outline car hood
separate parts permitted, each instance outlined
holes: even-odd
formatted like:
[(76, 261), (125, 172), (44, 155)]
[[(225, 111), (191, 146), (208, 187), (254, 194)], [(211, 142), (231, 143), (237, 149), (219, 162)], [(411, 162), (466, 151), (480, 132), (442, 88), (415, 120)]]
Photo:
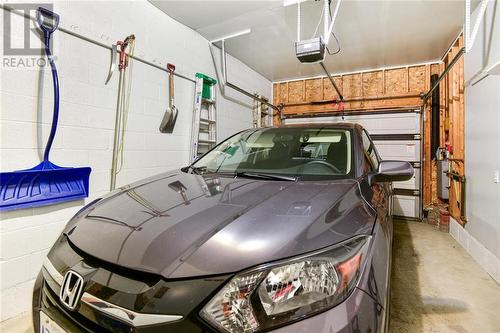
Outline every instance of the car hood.
[(104, 261), (127, 268), (161, 275), (166, 278), (176, 278), (211, 275), (235, 272), (256, 265), (301, 254), (334, 244), (358, 234), (371, 232), (373, 225), (373, 212), (361, 198), (356, 180), (290, 182), (187, 174), (179, 170), (154, 177), (120, 189), (76, 215), (64, 231), (72, 244), (89, 255)]

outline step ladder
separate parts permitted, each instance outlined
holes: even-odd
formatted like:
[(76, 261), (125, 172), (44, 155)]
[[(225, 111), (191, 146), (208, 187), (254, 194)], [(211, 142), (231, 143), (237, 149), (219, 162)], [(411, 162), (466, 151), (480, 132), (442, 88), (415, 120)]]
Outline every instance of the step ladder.
[[(272, 127), (273, 125), (272, 112), (269, 112), (269, 106), (263, 103), (258, 100), (254, 100), (253, 107), (253, 127), (255, 128), (268, 127)], [(253, 94), (258, 98), (268, 101), (268, 99), (262, 96), (257, 93)]]
[(194, 111), (193, 117), (191, 138), (190, 161), (193, 162), (199, 157), (207, 152), (215, 146), (217, 142), (217, 130), (216, 107), (216, 80), (202, 73), (195, 73), (195, 88)]

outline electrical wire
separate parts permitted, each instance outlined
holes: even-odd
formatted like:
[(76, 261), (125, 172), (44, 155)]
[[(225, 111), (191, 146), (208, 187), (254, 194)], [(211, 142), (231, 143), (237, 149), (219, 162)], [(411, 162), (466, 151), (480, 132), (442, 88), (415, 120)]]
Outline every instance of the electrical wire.
[(325, 46), (326, 49), (329, 55), (333, 55), (338, 54), (341, 50), (340, 44), (335, 34), (334, 35), (332, 31), (332, 35), (336, 41), (337, 45), (337, 49), (336, 51), (332, 53), (328, 47), (329, 46)]
[[(334, 55), (338, 54), (341, 50), (340, 42), (339, 41), (337, 37), (332, 30), (331, 34), (335, 40), (337, 45), (337, 50), (333, 51), (332, 53), (329, 48), (326, 44), (325, 47), (329, 55)], [(315, 37), (318, 32), (321, 22), (323, 21), (324, 7), (323, 8), (320, 15), (320, 19), (319, 19), (311, 39)], [(329, 7), (328, 5), (329, 10), (329, 14), (330, 20), (332, 20), (331, 5), (331, 0), (329, 0)]]

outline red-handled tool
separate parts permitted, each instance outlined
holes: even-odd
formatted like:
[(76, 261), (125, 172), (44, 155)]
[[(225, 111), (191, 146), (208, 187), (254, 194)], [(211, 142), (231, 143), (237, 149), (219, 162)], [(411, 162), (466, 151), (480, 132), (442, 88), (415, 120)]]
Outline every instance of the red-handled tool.
[[(107, 81), (108, 82), (112, 75), (113, 71), (117, 66), (114, 62), (118, 61), (119, 80), (118, 85), (118, 93), (117, 108), (115, 120), (115, 125), (113, 145), (110, 186), (110, 190), (114, 190), (116, 186), (116, 177), (123, 164), (123, 151), (128, 115), (130, 95), (130, 72), (126, 72), (129, 65), (129, 59), (133, 54), (135, 46), (135, 35), (130, 35), (123, 41), (118, 41), (112, 48), (112, 62), (108, 76)], [(118, 60), (116, 57), (116, 53), (118, 50)]]

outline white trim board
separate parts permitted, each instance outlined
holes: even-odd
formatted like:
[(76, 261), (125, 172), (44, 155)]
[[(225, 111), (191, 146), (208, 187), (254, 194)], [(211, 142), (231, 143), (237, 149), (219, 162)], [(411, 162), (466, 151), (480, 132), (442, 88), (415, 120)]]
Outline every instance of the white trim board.
[(450, 217), (450, 224), (449, 233), (466, 251), (496, 282), (500, 284), (500, 258), (497, 257), (472, 236), (471, 236), (467, 230), (460, 225), (457, 221)]
[[(442, 59), (437, 59), (429, 61), (409, 64), (403, 65), (398, 65), (382, 67), (373, 68), (342, 72), (330, 72), (331, 76), (335, 77), (356, 74), (361, 74), (374, 72), (378, 71), (387, 70), (416, 67), (426, 65), (442, 64)], [(320, 74), (322, 75), (299, 77), (300, 78), (294, 78), (272, 81), (273, 84), (282, 83), (293, 82), (313, 79), (324, 78), (328, 77), (324, 74)]]
[(440, 60), (440, 62), (444, 62), (445, 59), (448, 55), (451, 50), (455, 44), (459, 39), (461, 36), (463, 32), (463, 27), (458, 34), (453, 40), (449, 47), (448, 47), (446, 51), (442, 56)]

